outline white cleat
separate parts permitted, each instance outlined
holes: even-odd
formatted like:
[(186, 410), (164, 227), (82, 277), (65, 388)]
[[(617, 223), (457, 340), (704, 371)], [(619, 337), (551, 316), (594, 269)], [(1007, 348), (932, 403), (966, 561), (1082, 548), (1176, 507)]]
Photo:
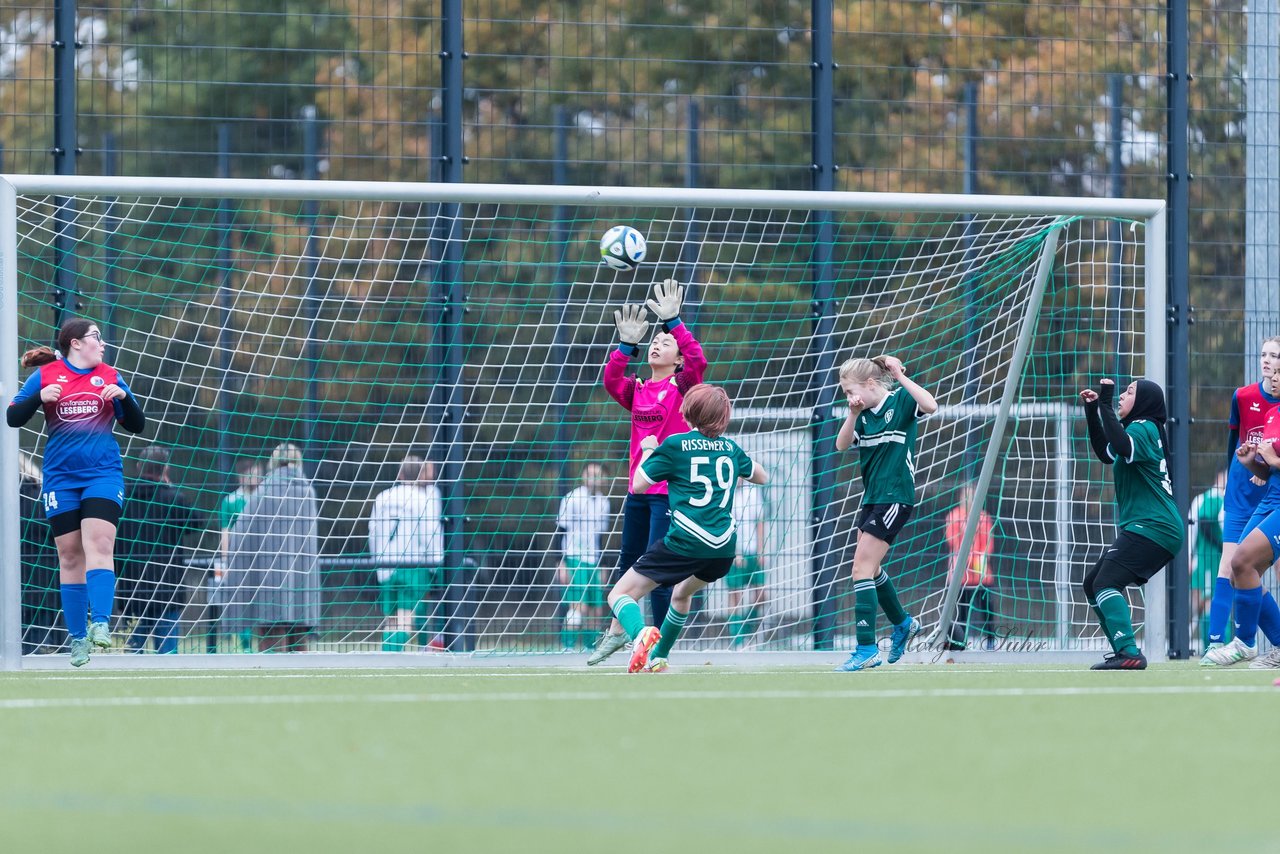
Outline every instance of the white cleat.
[(1280, 669), (1280, 647), (1273, 646), (1271, 650), (1266, 654), (1258, 657), (1251, 661), (1249, 665), (1250, 669)]
[(1257, 650), (1256, 646), (1251, 647), (1246, 645), (1237, 638), (1233, 638), (1230, 642), (1218, 648), (1209, 650), (1202, 659), (1202, 663), (1207, 662), (1212, 665), (1227, 667), (1246, 661), (1257, 659)]
[(1220, 642), (1216, 643), (1212, 643), (1207, 646), (1203, 655), (1200, 661), (1200, 666), (1216, 666), (1215, 662), (1210, 659), (1209, 653), (1221, 648), (1225, 645)]

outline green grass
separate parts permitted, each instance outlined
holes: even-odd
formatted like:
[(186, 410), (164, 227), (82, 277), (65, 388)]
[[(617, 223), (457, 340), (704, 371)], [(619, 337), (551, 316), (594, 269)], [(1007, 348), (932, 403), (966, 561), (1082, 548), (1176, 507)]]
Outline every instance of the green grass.
[(1141, 673), (1094, 673), (1075, 667), (899, 666), (859, 675), (801, 669), (683, 668), (661, 676), (562, 670), (121, 673), (101, 671), (0, 675), (0, 729), (5, 747), (0, 783), (0, 824), (6, 852), (223, 851), (747, 852), (838, 851), (1275, 851), (1272, 725), (1280, 700), (1271, 672), (1167, 665)]

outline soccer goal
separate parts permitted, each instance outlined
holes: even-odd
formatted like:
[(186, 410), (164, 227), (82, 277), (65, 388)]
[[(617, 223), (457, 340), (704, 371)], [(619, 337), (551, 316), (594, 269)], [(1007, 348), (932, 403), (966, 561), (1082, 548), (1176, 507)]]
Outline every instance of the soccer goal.
[[(724, 385), (736, 405), (731, 434), (775, 473), (753, 511), (758, 571), (705, 594), (675, 654), (837, 653), (853, 644), (850, 567), (859, 497), (856, 453), (836, 454), (833, 440), (843, 415), (834, 369), (848, 356), (895, 353), (942, 404), (922, 425), (916, 461), (918, 507), (886, 563), (907, 605), (932, 631), (932, 647), (1025, 654), (1104, 650), (1078, 583), (1114, 532), (1110, 473), (1090, 457), (1076, 393), (1102, 376), (1165, 378), (1163, 201), (576, 187), (6, 176), (0, 184), (0, 384), (9, 399), (24, 379), (16, 359), (25, 348), (53, 343), (58, 323), (78, 314), (99, 324), (113, 363), (143, 402), (149, 424), (141, 437), (119, 433), (129, 482), (167, 461), (169, 479), (195, 511), (167, 551), (134, 541), (118, 543), (117, 649), (172, 650), (210, 665), (262, 649), (312, 652), (271, 661), (352, 662), (360, 652), (395, 661), (575, 660), (606, 621), (599, 580), (616, 563), (630, 415), (604, 393), (600, 371), (616, 341), (612, 309), (647, 298), (653, 283), (671, 276), (688, 285), (682, 316), (709, 358), (706, 380)], [(35, 666), (63, 650), (56, 559), (38, 505), (43, 419), (3, 434), (0, 477), (23, 486), (0, 497), (0, 665)], [(439, 535), (431, 555), (394, 559), (370, 546), (375, 499), (397, 483), (431, 497)], [(563, 562), (556, 513), (589, 464), (599, 464), (610, 511), (595, 561)], [(649, 256), (636, 272), (618, 273), (599, 263), (598, 237), (616, 223), (632, 224), (648, 238)], [(1165, 655), (1163, 575), (1133, 602), (1148, 657)], [(301, 471), (315, 500), (289, 505), (263, 486), (286, 463)], [(266, 535), (285, 515), (304, 536), (286, 549)], [(984, 553), (982, 582), (966, 585), (962, 571), (976, 547)]]

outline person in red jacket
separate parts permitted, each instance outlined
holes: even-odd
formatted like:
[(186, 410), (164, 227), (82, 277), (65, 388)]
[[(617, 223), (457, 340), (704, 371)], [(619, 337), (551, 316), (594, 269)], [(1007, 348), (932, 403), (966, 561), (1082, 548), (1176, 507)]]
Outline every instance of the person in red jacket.
[[(981, 509), (974, 539), (960, 581), (962, 585), (956, 617), (951, 626), (947, 648), (954, 650), (965, 650), (967, 633), (972, 612), (976, 609), (975, 625), (990, 644), (994, 639), (994, 613), (991, 606), (990, 590), (995, 580), (991, 558), (993, 549), (993, 528), (992, 519), (985, 509)], [(952, 570), (960, 576), (961, 570), (956, 564), (968, 518), (976, 496), (973, 484), (967, 484), (961, 489), (957, 504), (946, 515), (945, 534)]]

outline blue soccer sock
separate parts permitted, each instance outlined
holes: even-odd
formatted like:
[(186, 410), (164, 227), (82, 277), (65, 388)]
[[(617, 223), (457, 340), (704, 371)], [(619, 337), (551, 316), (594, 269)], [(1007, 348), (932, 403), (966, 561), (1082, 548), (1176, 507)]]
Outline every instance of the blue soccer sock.
[(1264, 589), (1258, 620), (1258, 628), (1273, 645), (1280, 646), (1280, 607), (1270, 592)]
[(1240, 642), (1250, 647), (1255, 646), (1261, 608), (1263, 600), (1263, 589), (1260, 587), (1248, 589), (1237, 589), (1235, 595), (1236, 635)]
[(1220, 576), (1216, 578), (1209, 611), (1208, 622), (1208, 639), (1211, 644), (1223, 643), (1226, 628), (1231, 616), (1235, 595), (1235, 590), (1229, 578)]
[(69, 637), (73, 639), (87, 637), (87, 623), (88, 597), (86, 584), (64, 584), (60, 585), (61, 598), (64, 620)]
[(91, 622), (109, 622), (113, 611), (116, 580), (115, 573), (109, 569), (90, 569), (86, 574), (86, 584)]

